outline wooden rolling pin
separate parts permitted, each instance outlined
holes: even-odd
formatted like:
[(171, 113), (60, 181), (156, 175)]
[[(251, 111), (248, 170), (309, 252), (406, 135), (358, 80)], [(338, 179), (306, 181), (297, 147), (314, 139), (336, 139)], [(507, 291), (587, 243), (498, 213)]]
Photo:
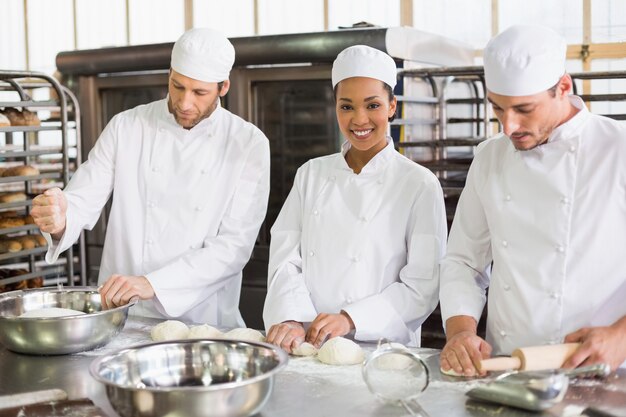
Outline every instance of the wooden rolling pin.
[(519, 348), (513, 351), (511, 357), (499, 357), (481, 360), (480, 371), (526, 370), (540, 370), (561, 368), (564, 362), (577, 350), (580, 345), (579, 343), (569, 343), (567, 344), (562, 344)]

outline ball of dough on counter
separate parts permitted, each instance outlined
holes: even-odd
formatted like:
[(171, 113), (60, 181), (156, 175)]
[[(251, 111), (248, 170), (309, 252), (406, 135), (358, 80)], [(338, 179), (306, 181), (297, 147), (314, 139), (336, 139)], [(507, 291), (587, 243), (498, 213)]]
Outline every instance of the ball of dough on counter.
[(357, 343), (342, 337), (335, 337), (325, 342), (320, 348), (317, 356), (318, 360), (324, 363), (332, 365), (351, 365), (363, 362), (364, 358), (364, 353), (361, 347)]
[(189, 332), (189, 328), (185, 323), (175, 320), (169, 320), (159, 324), (152, 328), (151, 332), (151, 336), (152, 340), (157, 341), (165, 341), (172, 340), (183, 339), (187, 338)]
[(21, 318), (42, 318), (65, 317), (83, 315), (87, 313), (77, 310), (64, 308), (50, 307), (48, 308), (44, 308), (31, 310), (24, 313), (19, 316)]
[(318, 349), (313, 345), (307, 342), (304, 342), (294, 349), (292, 349), (292, 355), (297, 356), (313, 356), (317, 354), (318, 353)]
[(191, 339), (202, 338), (218, 338), (223, 335), (221, 331), (216, 328), (206, 324), (202, 325), (192, 326), (189, 330), (187, 338)]
[(229, 338), (243, 341), (260, 342), (265, 342), (265, 337), (262, 333), (257, 330), (248, 328), (237, 328), (228, 332), (223, 335), (224, 338)]

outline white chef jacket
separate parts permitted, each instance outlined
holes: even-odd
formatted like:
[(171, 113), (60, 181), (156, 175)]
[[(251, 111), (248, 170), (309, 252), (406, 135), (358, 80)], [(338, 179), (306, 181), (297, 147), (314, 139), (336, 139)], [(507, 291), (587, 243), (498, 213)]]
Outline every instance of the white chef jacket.
[(339, 313), (342, 309), (349, 314), (356, 327), (355, 338), (359, 340), (375, 340), (382, 338), (419, 346), (421, 324), (436, 306), (439, 285), (438, 263), (444, 252), (447, 230), (442, 190), (438, 180), (431, 172), (396, 152), (389, 137), (388, 145), (371, 160), (357, 176), (347, 164), (344, 157), (350, 146), (347, 142), (340, 153), (310, 160), (297, 171), (293, 187), (271, 231), (271, 237), (267, 296), (264, 309), (265, 328), (287, 320), (310, 322), (320, 313)]
[(479, 320), (485, 301), (485, 288), (489, 285), (487, 332), (487, 341), (494, 347), (494, 354), (508, 354), (519, 347), (563, 342), (565, 335), (582, 327), (610, 325), (626, 313), (626, 125), (607, 118), (590, 114), (579, 97), (571, 96), (570, 101), (580, 110), (572, 119), (557, 128), (546, 143), (528, 151), (517, 151), (506, 136), (502, 134), (481, 144), (471, 166), (457, 209), (448, 244), (448, 252), (441, 265), (441, 307), (443, 320), (458, 315), (469, 315)]
[(81, 230), (93, 227), (112, 192), (113, 198), (99, 274), (99, 284), (114, 274), (146, 276), (154, 288), (156, 301), (141, 301), (132, 313), (150, 317), (173, 318), (225, 327), (242, 327), (243, 323), (238, 307), (243, 267), (248, 261), (266, 211), (269, 191), (270, 154), (268, 140), (259, 129), (219, 106), (211, 115), (188, 131), (177, 124), (164, 99), (126, 111), (115, 116), (102, 133), (85, 163), (79, 168), (64, 191), (68, 201), (66, 232), (59, 242), (52, 242), (45, 259), (51, 263), (77, 239)]

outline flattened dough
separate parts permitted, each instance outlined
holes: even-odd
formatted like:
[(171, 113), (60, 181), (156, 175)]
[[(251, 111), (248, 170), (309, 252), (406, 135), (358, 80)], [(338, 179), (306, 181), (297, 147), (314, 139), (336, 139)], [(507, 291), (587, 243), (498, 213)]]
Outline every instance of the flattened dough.
[(440, 368), (440, 372), (445, 375), (449, 376), (458, 377), (464, 377), (465, 375), (455, 372), (453, 368), (451, 368), (448, 370), (447, 371), (442, 368)]
[(313, 345), (307, 342), (302, 342), (297, 348), (293, 349), (292, 350), (292, 355), (297, 356), (313, 356), (317, 354), (318, 353), (318, 349)]
[(188, 335), (189, 331), (188, 327), (185, 323), (175, 320), (169, 320), (159, 324), (152, 328), (151, 332), (151, 336), (152, 340), (157, 341), (164, 341), (182, 339), (186, 339)]
[(316, 358), (321, 362), (332, 365), (353, 365), (363, 362), (364, 358), (364, 353), (361, 347), (357, 343), (342, 337), (335, 337), (325, 342), (320, 349)]
[(44, 318), (65, 317), (81, 315), (87, 314), (85, 312), (77, 310), (64, 308), (52, 307), (48, 308), (44, 308), (27, 311), (19, 316), (21, 318)]

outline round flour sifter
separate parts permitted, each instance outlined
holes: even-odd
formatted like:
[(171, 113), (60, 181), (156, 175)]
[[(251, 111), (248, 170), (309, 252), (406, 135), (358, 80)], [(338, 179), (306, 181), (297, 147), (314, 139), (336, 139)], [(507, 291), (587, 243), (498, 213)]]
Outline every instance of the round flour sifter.
[(429, 381), (429, 371), (423, 360), (402, 345), (393, 343), (383, 343), (375, 350), (363, 364), (362, 372), (363, 378), (368, 388), (376, 397), (384, 402), (403, 406), (413, 416), (430, 417), (417, 401), (417, 397), (427, 388)]

